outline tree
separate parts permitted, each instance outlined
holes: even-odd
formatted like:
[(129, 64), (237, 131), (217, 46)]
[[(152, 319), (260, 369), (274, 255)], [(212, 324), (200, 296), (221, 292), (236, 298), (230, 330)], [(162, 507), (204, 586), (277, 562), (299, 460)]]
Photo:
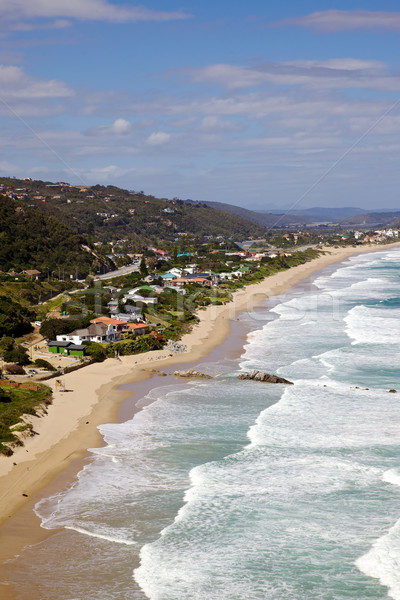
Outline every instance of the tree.
[(35, 318), (34, 313), (6, 296), (0, 296), (0, 336), (20, 336), (33, 330), (32, 329), (31, 321)]
[(148, 275), (148, 271), (144, 254), (143, 253), (141, 260), (139, 269), (140, 269), (141, 276), (144, 277)]
[(0, 340), (0, 353), (1, 355), (4, 351), (8, 351), (13, 349), (15, 344), (15, 340), (12, 337), (8, 336), (3, 336)]
[(11, 362), (15, 363), (19, 365), (25, 365), (29, 364), (30, 360), (29, 356), (26, 350), (20, 345), (16, 345), (13, 349), (4, 352), (4, 360), (11, 363)]
[(55, 319), (48, 319), (41, 324), (40, 330), (40, 334), (44, 337), (49, 340), (55, 340), (57, 335), (61, 335), (69, 333), (75, 329), (81, 326), (81, 322), (77, 320)]

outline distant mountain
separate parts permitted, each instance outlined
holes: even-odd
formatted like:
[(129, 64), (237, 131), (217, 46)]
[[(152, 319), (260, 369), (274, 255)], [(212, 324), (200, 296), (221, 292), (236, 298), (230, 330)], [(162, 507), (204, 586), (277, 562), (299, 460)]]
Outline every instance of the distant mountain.
[(314, 208), (294, 210), (294, 214), (303, 215), (308, 216), (313, 222), (337, 222), (343, 219), (354, 216), (354, 215), (365, 214), (366, 211), (357, 207), (334, 207), (330, 208), (320, 207), (312, 207)]
[(400, 210), (395, 212), (378, 212), (355, 215), (340, 221), (340, 225), (346, 227), (375, 228), (380, 227), (395, 226), (396, 222), (400, 219)]
[[(210, 201), (205, 201), (203, 204), (215, 209), (234, 215), (241, 217), (267, 228), (274, 229), (272, 228), (293, 227), (291, 226), (297, 227), (310, 222), (308, 217), (295, 215), (292, 213), (286, 213), (283, 211), (277, 211), (273, 213), (267, 213), (249, 210), (238, 206), (220, 202)], [(187, 200), (186, 203), (192, 203), (195, 201)]]
[[(324, 222), (337, 223), (349, 218), (356, 217), (357, 221), (359, 216), (374, 213), (391, 213), (395, 212), (394, 209), (364, 209), (357, 207), (314, 207), (310, 208), (290, 209), (290, 214), (306, 218), (309, 222), (314, 223)], [(273, 210), (258, 211), (264, 214), (277, 214), (283, 211)]]
[[(322, 222), (337, 222), (342, 219), (359, 214), (363, 214), (367, 212), (357, 207), (334, 207), (330, 208), (322, 207), (313, 207), (311, 208), (291, 209), (290, 213), (298, 217), (301, 216), (307, 218), (311, 223)], [(276, 214), (279, 212), (274, 210), (273, 209), (272, 214)], [(263, 213), (268, 211), (262, 211)]]

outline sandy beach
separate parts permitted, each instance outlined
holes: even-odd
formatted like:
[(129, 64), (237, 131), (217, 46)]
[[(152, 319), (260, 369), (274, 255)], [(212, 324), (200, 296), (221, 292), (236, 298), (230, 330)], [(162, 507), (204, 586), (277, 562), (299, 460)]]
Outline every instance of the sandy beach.
[[(140, 381), (153, 376), (156, 370), (184, 363), (194, 363), (205, 357), (216, 347), (222, 343), (229, 333), (232, 321), (240, 311), (249, 311), (266, 298), (281, 294), (320, 270), (353, 255), (384, 250), (400, 246), (399, 242), (390, 245), (325, 249), (325, 254), (310, 262), (273, 275), (260, 283), (251, 285), (235, 293), (232, 302), (222, 306), (210, 306), (198, 313), (200, 321), (181, 341), (187, 348), (187, 352), (173, 355), (164, 350), (107, 360), (63, 376), (66, 391), (62, 392), (55, 387), (55, 379), (45, 382), (53, 388), (54, 398), (46, 416), (33, 419), (34, 429), (38, 434), (26, 440), (24, 447), (18, 448), (12, 456), (0, 458), (0, 520), (1, 526), (0, 564), (19, 553), (25, 545), (35, 543), (50, 533), (40, 528), (40, 523), (32, 511), (32, 507), (37, 500), (39, 493), (63, 471), (64, 481), (76, 473), (71, 466), (76, 461), (83, 458), (88, 448), (100, 445), (102, 440), (97, 428), (100, 424), (116, 420), (120, 403), (133, 393), (119, 389), (121, 385)], [(14, 598), (10, 589), (6, 597)], [(158, 379), (153, 384), (160, 384), (162, 380)], [(72, 472), (66, 471), (69, 466)]]

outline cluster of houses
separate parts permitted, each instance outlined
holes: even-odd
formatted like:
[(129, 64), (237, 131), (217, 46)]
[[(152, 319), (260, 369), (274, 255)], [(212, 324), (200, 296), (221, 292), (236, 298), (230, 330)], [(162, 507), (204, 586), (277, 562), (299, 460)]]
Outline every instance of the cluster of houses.
[[(143, 335), (149, 333), (150, 325), (142, 322), (143, 318), (142, 309), (137, 304), (155, 305), (158, 301), (158, 295), (169, 288), (173, 288), (179, 293), (184, 294), (186, 285), (194, 283), (209, 288), (216, 285), (221, 281), (235, 276), (240, 277), (249, 271), (249, 266), (243, 266), (233, 272), (217, 274), (211, 271), (198, 271), (198, 266), (193, 264), (183, 269), (175, 267), (160, 276), (163, 281), (163, 285), (151, 284), (152, 281), (160, 279), (155, 275), (149, 275), (146, 279), (148, 284), (137, 287), (127, 291), (119, 300), (110, 300), (107, 305), (111, 317), (102, 316), (92, 319), (88, 327), (75, 330), (67, 334), (56, 335), (56, 340), (48, 341), (48, 349), (50, 353), (72, 356), (85, 356), (85, 346), (90, 342), (109, 343), (121, 340), (125, 333), (132, 333), (136, 335)], [(117, 288), (106, 286), (111, 293), (120, 292)], [(121, 301), (124, 305), (124, 313), (119, 312)]]
[(373, 235), (365, 234), (365, 232), (359, 231), (354, 231), (354, 236), (356, 240), (359, 240), (363, 243), (376, 243), (385, 242), (399, 238), (399, 229), (388, 228), (374, 231)]
[(31, 281), (37, 281), (41, 279), (42, 279), (42, 272), (36, 269), (29, 269), (27, 270), (23, 270), (22, 272), (18, 272), (14, 270), (9, 270), (8, 275), (12, 277), (17, 277), (24, 276)]
[(164, 273), (161, 276), (164, 286), (170, 286), (176, 288), (182, 288), (186, 285), (191, 284), (201, 285), (205, 287), (210, 287), (218, 285), (222, 281), (230, 279), (239, 278), (249, 272), (250, 268), (249, 266), (244, 265), (233, 271), (227, 272), (222, 272), (217, 274), (212, 271), (198, 271), (198, 265), (192, 264), (183, 269), (175, 267)]
[(86, 345), (91, 342), (104, 343), (109, 343), (121, 340), (124, 333), (132, 333), (135, 335), (143, 335), (149, 332), (150, 326), (144, 323), (135, 323), (123, 321), (109, 317), (102, 316), (91, 320), (90, 324), (87, 328), (77, 329), (67, 334), (61, 334), (56, 336), (56, 340), (49, 341), (47, 345), (49, 352), (71, 356), (84, 356)]

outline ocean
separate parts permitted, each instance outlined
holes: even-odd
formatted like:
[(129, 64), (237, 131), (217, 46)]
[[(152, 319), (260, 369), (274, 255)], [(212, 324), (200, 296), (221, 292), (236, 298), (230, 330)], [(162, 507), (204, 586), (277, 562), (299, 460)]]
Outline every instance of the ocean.
[[(102, 425), (105, 446), (91, 450), (92, 458), (69, 489), (39, 502), (35, 509), (46, 529), (59, 529), (55, 535), (24, 552), (13, 572), (21, 600), (42, 598), (48, 600), (357, 600), (400, 598), (400, 250), (390, 250), (353, 257), (318, 274), (311, 283), (293, 288), (289, 293), (265, 302), (252, 312), (239, 315), (248, 333), (241, 356), (202, 363), (200, 368), (214, 378), (156, 387), (142, 400), (143, 410), (124, 423)], [(239, 372), (257, 369), (280, 375), (295, 383), (290, 386), (236, 380)]]

